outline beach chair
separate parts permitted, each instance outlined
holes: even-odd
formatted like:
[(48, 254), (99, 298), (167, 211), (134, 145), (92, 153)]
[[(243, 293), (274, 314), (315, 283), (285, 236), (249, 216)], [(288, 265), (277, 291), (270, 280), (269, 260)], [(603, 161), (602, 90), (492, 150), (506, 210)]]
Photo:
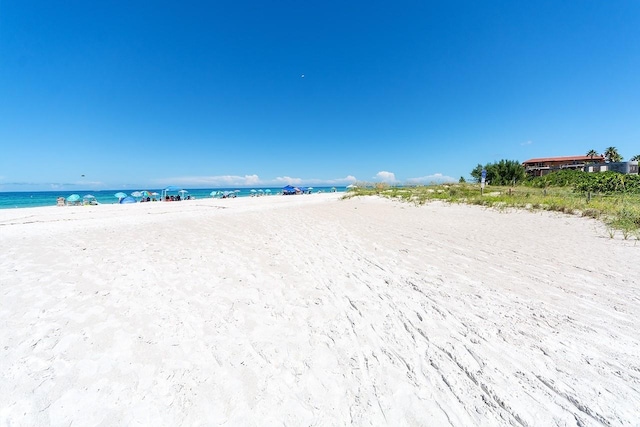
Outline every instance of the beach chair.
[(57, 206), (65, 206), (66, 202), (65, 204), (65, 198), (63, 197), (58, 197), (57, 200)]

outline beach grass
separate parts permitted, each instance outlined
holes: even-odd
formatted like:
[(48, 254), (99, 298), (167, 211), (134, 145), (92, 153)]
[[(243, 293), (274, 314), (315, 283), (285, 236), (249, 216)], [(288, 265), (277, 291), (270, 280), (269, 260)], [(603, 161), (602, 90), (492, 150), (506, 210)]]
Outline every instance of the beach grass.
[(624, 239), (634, 238), (640, 240), (640, 194), (585, 194), (576, 192), (568, 187), (535, 188), (526, 186), (486, 186), (483, 191), (479, 184), (448, 184), (424, 186), (392, 186), (378, 183), (374, 184), (359, 183), (358, 187), (347, 192), (346, 197), (374, 195), (401, 200), (419, 205), (436, 200), (452, 203), (462, 203), (485, 206), (500, 209), (512, 208), (553, 211), (599, 219), (607, 226), (611, 238), (620, 232)]

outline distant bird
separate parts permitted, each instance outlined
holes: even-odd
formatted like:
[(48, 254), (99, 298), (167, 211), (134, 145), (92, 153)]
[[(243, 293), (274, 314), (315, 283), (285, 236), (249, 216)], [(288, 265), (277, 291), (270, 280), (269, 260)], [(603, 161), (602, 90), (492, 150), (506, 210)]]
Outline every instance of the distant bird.
[(84, 173), (83, 175), (82, 173), (81, 177), (85, 177)]

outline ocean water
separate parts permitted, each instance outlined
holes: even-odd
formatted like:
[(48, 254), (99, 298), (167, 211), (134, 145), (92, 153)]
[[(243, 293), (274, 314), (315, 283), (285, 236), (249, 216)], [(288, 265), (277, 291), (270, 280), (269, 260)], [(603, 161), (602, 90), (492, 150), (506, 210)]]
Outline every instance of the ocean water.
[[(56, 206), (58, 196), (67, 198), (73, 194), (78, 194), (81, 198), (89, 194), (94, 196), (99, 204), (117, 204), (118, 200), (114, 195), (122, 190), (110, 190), (92, 191), (89, 190), (85, 191), (53, 191), (31, 192), (0, 192), (0, 209), (24, 208), (48, 206)], [(280, 196), (282, 189), (281, 187), (256, 187), (254, 188), (231, 188), (185, 189), (189, 192), (185, 194), (200, 199), (213, 197), (209, 194), (213, 191), (232, 191), (236, 190), (237, 197), (249, 197), (264, 194), (268, 194), (267, 190), (270, 190), (272, 196)], [(312, 193), (323, 192), (330, 192), (334, 188), (339, 192), (343, 192), (347, 189), (345, 187), (313, 187)], [(161, 190), (147, 190), (153, 192), (161, 193)], [(129, 195), (134, 191), (122, 191)], [(172, 195), (177, 195), (177, 192), (171, 192)], [(161, 196), (155, 196), (159, 199)]]

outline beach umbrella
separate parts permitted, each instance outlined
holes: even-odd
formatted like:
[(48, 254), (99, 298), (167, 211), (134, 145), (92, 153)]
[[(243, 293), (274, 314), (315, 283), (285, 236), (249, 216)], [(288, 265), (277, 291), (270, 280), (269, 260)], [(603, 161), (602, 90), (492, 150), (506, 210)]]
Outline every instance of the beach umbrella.
[(267, 193), (271, 193), (271, 190), (270, 189), (266, 189), (265, 192)]
[(250, 192), (252, 193), (256, 193), (256, 190), (255, 189), (251, 189)]
[(76, 202), (80, 200), (80, 196), (77, 194), (71, 194), (66, 200), (69, 202)]
[(83, 199), (95, 199), (95, 196), (94, 196), (90, 194), (86, 194), (88, 195), (85, 195), (84, 194)]
[(141, 195), (144, 197), (148, 197), (152, 195), (151, 194), (150, 192), (145, 190), (146, 191), (141, 191)]
[(214, 197), (217, 195), (218, 195), (219, 191), (213, 191), (209, 194)]
[(121, 204), (128, 204), (137, 203), (137, 201), (134, 197), (130, 196), (126, 196), (128, 197), (123, 198), (118, 202)]
[(241, 190), (237, 190), (237, 189), (232, 192), (237, 193), (241, 192), (239, 191)]
[(135, 191), (131, 193), (131, 196), (138, 198), (138, 197), (142, 197), (142, 192), (138, 191)]
[(117, 192), (119, 193), (115, 193), (114, 196), (119, 199), (121, 199), (127, 197), (127, 194), (122, 192)]
[(188, 193), (188, 191), (183, 189), (179, 190), (178, 192), (184, 195), (186, 193)]
[(151, 195), (153, 196), (157, 196), (160, 194), (156, 192), (152, 192)]
[(259, 189), (258, 192), (262, 193), (265, 191), (263, 189)]
[(161, 198), (164, 199), (167, 197), (169, 192), (175, 192), (181, 189), (179, 188), (181, 187), (173, 186), (168, 186), (162, 190)]

